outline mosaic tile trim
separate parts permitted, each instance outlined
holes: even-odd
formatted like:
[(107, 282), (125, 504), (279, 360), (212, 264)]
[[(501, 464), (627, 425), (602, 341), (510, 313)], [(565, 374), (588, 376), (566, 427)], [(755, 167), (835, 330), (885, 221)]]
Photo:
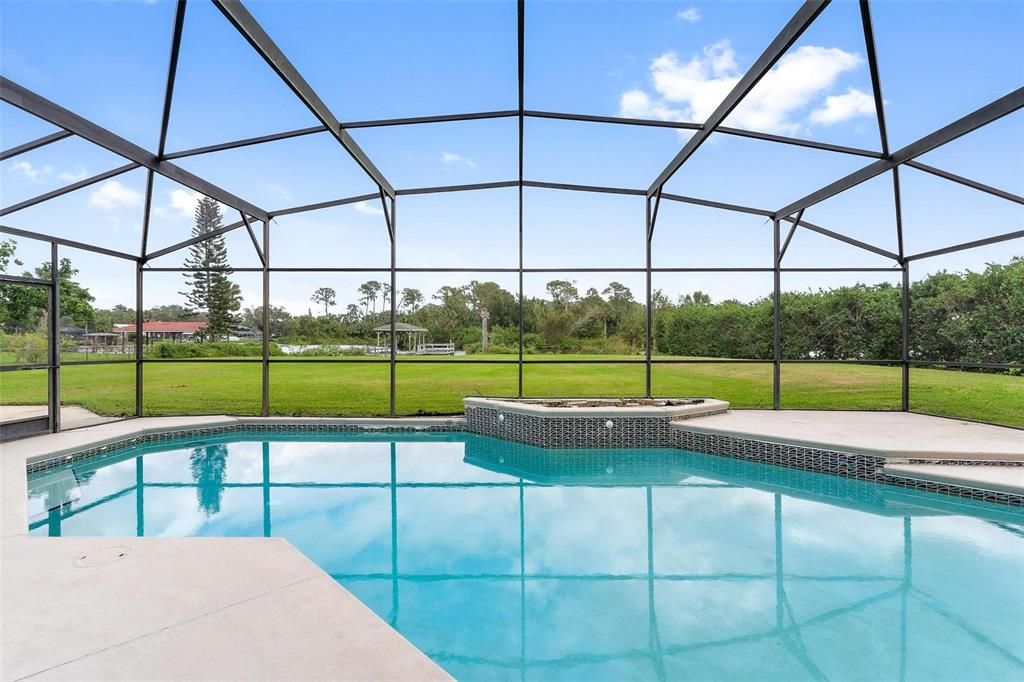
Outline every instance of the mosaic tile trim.
[[(393, 433), (468, 432), (549, 449), (616, 448), (651, 448), (674, 447), (693, 452), (734, 458), (904, 488), (934, 492), (964, 499), (1024, 507), (1024, 495), (989, 491), (954, 485), (914, 480), (887, 475), (881, 470), (887, 459), (871, 455), (821, 449), (672, 428), (672, 417), (543, 417), (506, 412), (488, 408), (467, 408), (465, 420), (429, 426), (380, 426), (320, 423), (300, 424), (235, 424), (141, 434), (82, 450), (31, 462), (26, 467), (28, 475), (128, 447), (178, 439), (244, 433)], [(989, 462), (978, 460), (945, 460), (907, 459), (908, 463), (933, 463), (955, 465), (1022, 466), (1024, 462)]]
[(871, 455), (819, 449), (717, 434), (711, 434), (680, 429), (675, 429), (672, 434), (672, 444), (685, 450), (737, 458), (785, 467), (812, 471), (904, 488), (934, 492), (965, 499), (1024, 507), (1024, 495), (990, 491), (961, 486), (908, 479), (885, 474), (882, 469), (886, 462), (885, 458)]
[[(1024, 507), (1024, 495), (989, 491), (966, 487), (895, 477), (882, 473), (887, 458), (866, 454), (808, 447), (672, 428), (671, 423), (680, 419), (652, 417), (631, 418), (545, 417), (507, 412), (494, 408), (466, 408), (465, 431), (544, 448), (574, 449), (585, 448), (642, 448), (675, 447), (693, 452), (734, 458), (903, 488), (936, 492), (959, 498)], [(923, 463), (984, 465), (996, 463), (973, 460), (924, 460), (910, 459), (909, 463)], [(1004, 462), (999, 465), (1020, 466), (1022, 462)], [(614, 425), (608, 428), (608, 420)]]
[(702, 412), (693, 413), (673, 416), (672, 421), (684, 421), (704, 417), (729, 413), (729, 407), (724, 407), (724, 408)]
[(141, 434), (125, 438), (71, 453), (66, 453), (27, 463), (26, 470), (28, 474), (32, 474), (111, 452), (123, 448), (185, 438), (193, 438), (240, 433), (346, 433), (360, 432), (373, 433), (413, 433), (436, 432), (463, 432), (462, 422), (453, 420), (450, 424), (444, 424), (425, 426), (375, 426), (356, 424), (339, 424), (321, 423), (299, 424), (233, 424), (220, 426), (173, 430)]
[(465, 430), (469, 432), (546, 448), (570, 449), (583, 448), (626, 448), (665, 447), (669, 442), (672, 417), (545, 417), (503, 411), (498, 409), (477, 407), (466, 407)]
[(901, 463), (912, 464), (934, 464), (964, 466), (988, 466), (1011, 467), (1017, 467), (1024, 466), (1024, 460), (1013, 461), (991, 460), (961, 460), (939, 459), (914, 458), (901, 460)]

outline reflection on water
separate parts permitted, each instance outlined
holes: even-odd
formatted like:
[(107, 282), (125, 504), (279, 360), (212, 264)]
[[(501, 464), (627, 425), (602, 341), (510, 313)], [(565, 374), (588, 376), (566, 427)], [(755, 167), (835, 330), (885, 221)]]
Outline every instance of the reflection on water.
[(1024, 513), (1007, 508), (675, 450), (596, 450), (550, 451), (463, 434), (310, 436), (256, 434), (120, 451), (85, 465), (54, 470), (29, 478), (30, 532), (43, 535), (284, 536), (459, 679), (1022, 679), (1024, 668)]
[(189, 458), (192, 478), (196, 486), (196, 493), (198, 500), (198, 506), (208, 517), (219, 513), (224, 490), (223, 485), (228, 453), (227, 444), (221, 443), (215, 445), (193, 448)]

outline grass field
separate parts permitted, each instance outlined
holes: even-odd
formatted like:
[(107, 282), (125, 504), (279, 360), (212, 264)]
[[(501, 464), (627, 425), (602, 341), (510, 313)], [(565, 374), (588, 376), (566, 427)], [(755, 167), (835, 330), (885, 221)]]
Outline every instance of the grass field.
[[(276, 415), (383, 415), (388, 413), (390, 372), (388, 362), (297, 362), (284, 359), (270, 366), (270, 409)], [(261, 364), (207, 361), (188, 363), (163, 362), (144, 365), (144, 401), (146, 414), (259, 414), (261, 397)], [(1024, 426), (1024, 377), (911, 368), (911, 408), (916, 411)], [(899, 409), (901, 372), (897, 367), (827, 364), (795, 364), (782, 366), (782, 404), (784, 408), (827, 409)], [(460, 414), (462, 398), (468, 395), (515, 396), (519, 372), (515, 364), (437, 363), (425, 359), (396, 366), (398, 414)], [(770, 364), (720, 363), (712, 364), (654, 364), (652, 371), (652, 391), (658, 396), (706, 396), (729, 400), (735, 407), (769, 408), (772, 400), (772, 369)], [(644, 365), (640, 364), (590, 365), (566, 364), (526, 364), (523, 370), (523, 393), (529, 396), (617, 396), (644, 394)], [(69, 366), (62, 368), (62, 400), (107, 415), (127, 415), (134, 410), (134, 362), (121, 364)], [(0, 404), (46, 404), (45, 369), (0, 373)], [(539, 356), (548, 359), (600, 360), (615, 356)], [(515, 356), (476, 356), (468, 359), (511, 359)]]

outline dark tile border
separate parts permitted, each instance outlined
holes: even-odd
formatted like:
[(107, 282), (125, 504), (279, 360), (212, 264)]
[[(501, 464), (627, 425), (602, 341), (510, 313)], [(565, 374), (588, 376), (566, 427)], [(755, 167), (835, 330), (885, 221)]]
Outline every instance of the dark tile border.
[[(680, 428), (674, 428), (670, 444), (685, 450), (730, 457), (790, 468), (799, 469), (899, 487), (941, 493), (959, 498), (1024, 507), (1024, 495), (991, 491), (962, 486), (915, 480), (885, 474), (883, 468), (888, 460), (884, 457), (853, 452), (830, 450), (717, 434), (711, 434)], [(914, 463), (945, 464), (959, 464), (960, 462), (929, 460), (909, 460)], [(971, 464), (985, 464), (980, 461), (970, 461)]]
[[(246, 423), (162, 431), (132, 436), (89, 448), (33, 461), (26, 466), (27, 473), (32, 474), (124, 448), (178, 439), (245, 433), (410, 433), (467, 432), (548, 449), (617, 448), (658, 448), (673, 447), (692, 452), (733, 458), (910, 489), (934, 492), (963, 499), (1024, 507), (1024, 495), (896, 477), (883, 473), (886, 458), (875, 455), (810, 447), (697, 431), (672, 425), (672, 417), (545, 417), (508, 412), (493, 408), (466, 408), (465, 420), (443, 424), (414, 426), (315, 423), (303, 424), (286, 423), (272, 424)], [(916, 464), (1019, 466), (1021, 462), (988, 462), (981, 460), (945, 460), (908, 459), (900, 461)]]
[(356, 424), (311, 423), (295, 424), (286, 423), (276, 424), (243, 423), (187, 429), (175, 429), (141, 434), (127, 437), (71, 453), (65, 453), (26, 463), (27, 474), (32, 474), (93, 457), (108, 454), (119, 449), (185, 438), (194, 438), (242, 433), (341, 433), (393, 433), (460, 432), (464, 430), (461, 420), (454, 420), (449, 424), (414, 426), (379, 426)]
[[(573, 417), (544, 417), (504, 411), (498, 408), (471, 407), (466, 409), (465, 431), (546, 448), (647, 448), (674, 447), (693, 452), (734, 458), (904, 488), (941, 493), (959, 498), (1024, 507), (1024, 495), (990, 491), (961, 486), (913, 480), (882, 473), (886, 458), (875, 455), (794, 445), (687, 429), (678, 425), (679, 419), (654, 417), (609, 418)], [(906, 463), (963, 465), (1022, 466), (1024, 462), (990, 462), (982, 460), (948, 460), (904, 459)]]
[[(561, 449), (600, 448), (644, 448), (669, 446), (671, 425), (675, 417), (669, 416), (624, 417), (548, 416), (524, 414), (499, 408), (467, 407), (465, 411), (465, 431), (544, 448)], [(702, 413), (695, 417), (727, 412), (725, 408), (719, 411)]]

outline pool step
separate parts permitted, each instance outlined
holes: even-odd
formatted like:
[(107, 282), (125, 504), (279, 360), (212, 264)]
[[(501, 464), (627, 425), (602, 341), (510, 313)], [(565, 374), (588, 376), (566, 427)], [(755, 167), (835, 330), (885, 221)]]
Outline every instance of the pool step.
[(1014, 494), (1024, 494), (1024, 466), (955, 465), (951, 464), (915, 464), (892, 463), (884, 465), (883, 473), (899, 478), (974, 488), (990, 491)]

